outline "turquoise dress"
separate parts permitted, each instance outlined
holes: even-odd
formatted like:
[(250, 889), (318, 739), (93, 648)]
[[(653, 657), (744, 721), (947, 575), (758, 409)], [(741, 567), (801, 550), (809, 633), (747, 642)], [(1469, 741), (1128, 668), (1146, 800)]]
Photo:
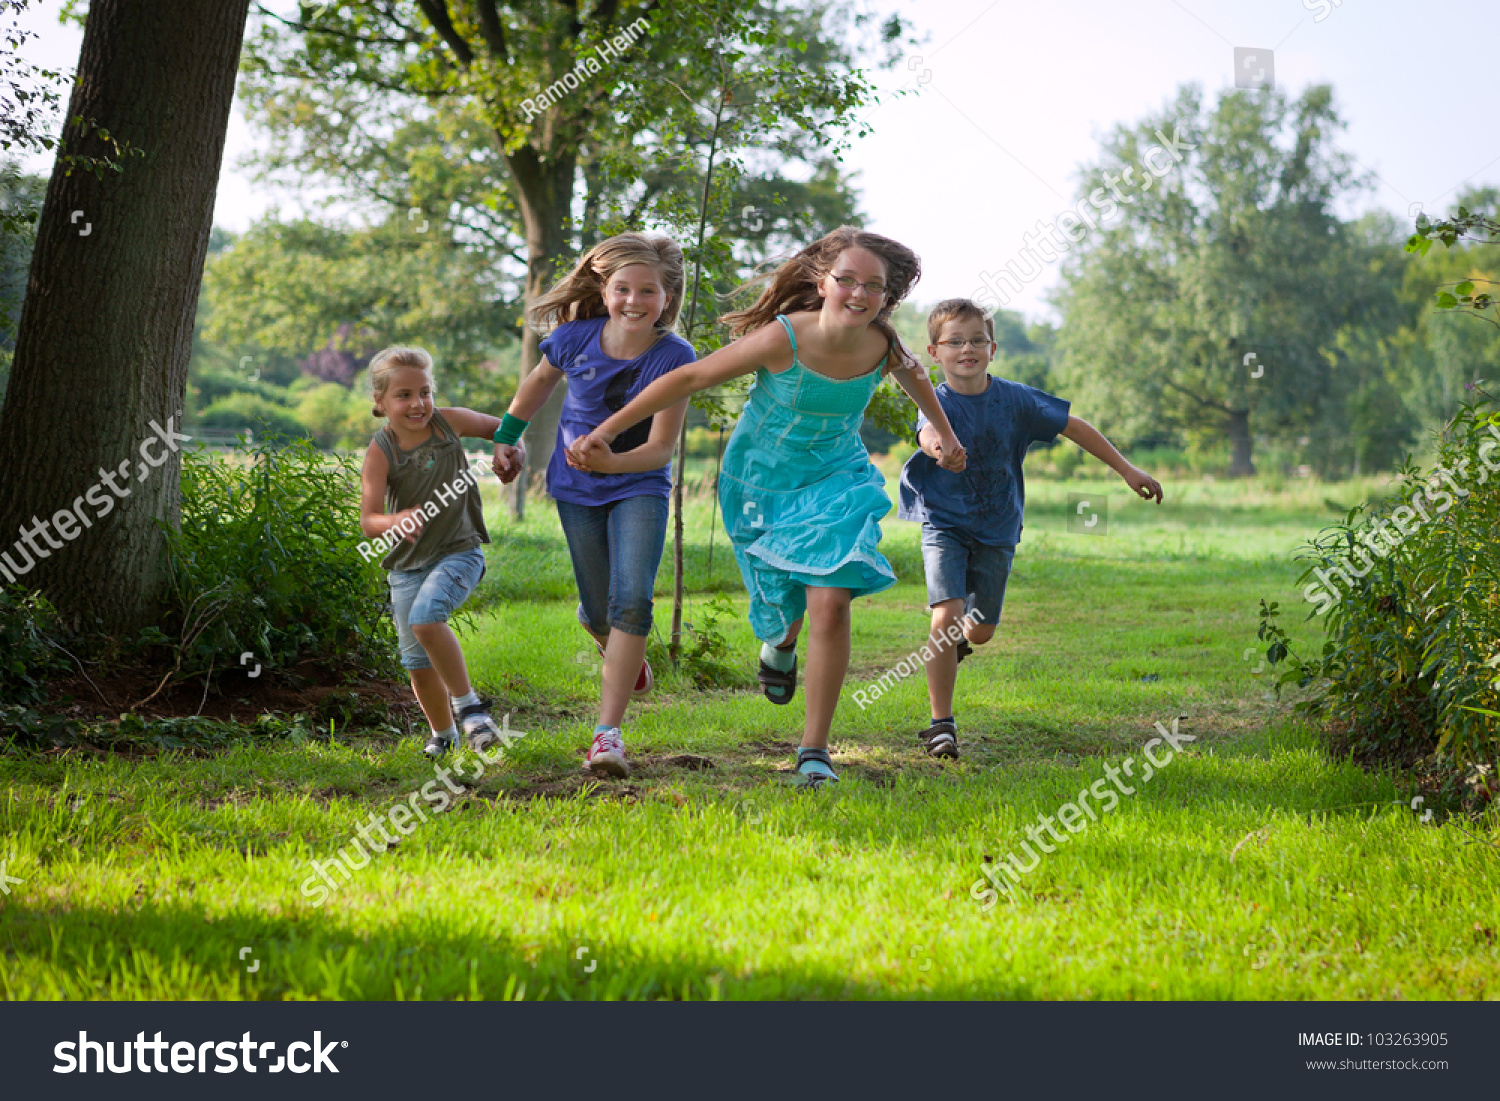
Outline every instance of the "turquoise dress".
[(749, 620), (758, 639), (779, 644), (806, 609), (806, 586), (848, 588), (854, 597), (882, 591), (895, 583), (894, 571), (877, 546), (882, 536), (880, 521), (891, 509), (883, 477), (872, 464), (858, 433), (867, 406), (880, 380), (884, 359), (868, 374), (840, 381), (814, 372), (797, 358), (795, 335), (786, 316), (778, 316), (792, 342), (793, 366), (778, 375), (758, 368), (745, 407), (724, 454), (718, 494), (725, 526), (750, 599)]

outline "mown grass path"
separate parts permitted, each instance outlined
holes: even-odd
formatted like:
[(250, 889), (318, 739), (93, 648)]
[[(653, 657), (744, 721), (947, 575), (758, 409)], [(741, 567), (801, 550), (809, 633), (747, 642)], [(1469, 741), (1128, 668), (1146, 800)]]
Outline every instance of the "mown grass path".
[[(924, 758), (913, 737), (927, 717), (920, 673), (862, 711), (846, 693), (834, 726), (834, 754), (844, 782), (811, 796), (786, 786), (802, 706), (773, 707), (754, 691), (695, 692), (671, 674), (626, 725), (635, 776), (603, 784), (580, 773), (595, 683), (571, 603), (493, 603), (476, 619), (466, 644), (477, 683), (498, 693), (523, 737), (493, 766), (474, 765), (443, 813), (428, 815), (315, 905), (302, 885), (366, 823), (435, 779), (414, 743), (359, 737), (303, 745), (242, 743), (211, 757), (98, 758), (85, 754), (0, 757), (10, 893), (0, 899), (0, 994), (8, 998), (1475, 998), (1497, 994), (1500, 857), (1468, 828), (1420, 823), (1394, 783), (1329, 760), (1310, 735), (1275, 710), (1251, 655), (1258, 599), (1295, 603), (1292, 567), (1265, 552), (1297, 514), (1289, 520), (1235, 516), (1243, 540), (1167, 513), (1083, 544), (1036, 524), (1017, 559), (998, 640), (964, 664), (958, 693), (963, 759), (947, 766)], [(985, 859), (1020, 851), (1026, 829), (1117, 767), (1176, 715), (1195, 743), (1049, 855), (987, 912), (971, 893)], [(853, 686), (874, 678), (921, 642), (925, 591), (908, 582), (855, 608)], [(747, 671), (754, 651), (742, 620), (729, 633)], [(911, 530), (892, 530), (893, 559), (910, 557)]]

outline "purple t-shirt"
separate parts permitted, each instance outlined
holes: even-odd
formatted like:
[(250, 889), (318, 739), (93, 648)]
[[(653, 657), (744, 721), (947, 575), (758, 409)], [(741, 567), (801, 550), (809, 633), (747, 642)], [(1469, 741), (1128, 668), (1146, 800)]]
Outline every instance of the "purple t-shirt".
[[(670, 496), (670, 463), (655, 471), (609, 474), (583, 472), (566, 465), (565, 449), (623, 407), (651, 383), (677, 367), (697, 359), (692, 345), (674, 333), (663, 334), (650, 348), (634, 360), (616, 360), (603, 354), (600, 338), (608, 317), (565, 322), (540, 342), (540, 349), (547, 361), (566, 375), (568, 387), (560, 416), (557, 441), (547, 472), (548, 491), (554, 499), (582, 505), (601, 505), (640, 495)], [(648, 418), (619, 435), (610, 447), (615, 454), (633, 450), (648, 441), (653, 418)]]

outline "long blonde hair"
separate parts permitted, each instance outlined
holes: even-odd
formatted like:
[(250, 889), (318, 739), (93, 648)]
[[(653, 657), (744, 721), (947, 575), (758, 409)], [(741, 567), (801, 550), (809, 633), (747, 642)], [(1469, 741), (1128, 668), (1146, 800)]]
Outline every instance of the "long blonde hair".
[(604, 288), (615, 273), (626, 266), (645, 263), (657, 271), (669, 300), (655, 326), (663, 332), (674, 330), (681, 309), (685, 282), (685, 266), (682, 250), (669, 236), (627, 232), (606, 239), (589, 250), (570, 273), (536, 301), (529, 311), (530, 322), (537, 330), (545, 332), (564, 322), (609, 316), (603, 297)]
[[(396, 369), (411, 368), (423, 370), (431, 377), (433, 369), (433, 358), (427, 351), (419, 347), (393, 346), (385, 349), (375, 355), (369, 364), (368, 373), (373, 399), (377, 402), (383, 398), (390, 384), (391, 376)], [(379, 418), (386, 415), (376, 406), (372, 406), (372, 416)]]
[(774, 271), (746, 284), (768, 283), (752, 306), (719, 317), (735, 337), (773, 322), (778, 314), (821, 311), (823, 302), (817, 288), (844, 251), (859, 247), (877, 255), (885, 263), (887, 292), (882, 306), (871, 325), (887, 338), (889, 356), (909, 368), (919, 365), (905, 348), (888, 318), (920, 278), (920, 260), (912, 250), (889, 238), (851, 226), (841, 226), (804, 248)]

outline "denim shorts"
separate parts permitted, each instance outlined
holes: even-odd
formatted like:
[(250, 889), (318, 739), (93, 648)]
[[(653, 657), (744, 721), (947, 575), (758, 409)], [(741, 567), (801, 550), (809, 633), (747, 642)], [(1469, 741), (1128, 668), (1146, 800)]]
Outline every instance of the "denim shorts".
[(653, 495), (640, 495), (601, 505), (584, 505), (560, 500), (556, 502), (561, 525), (566, 537), (580, 597), (579, 620), (595, 636), (607, 636), (612, 628), (641, 637), (650, 635), (655, 581), (664, 548), (668, 514), (668, 499)]
[(966, 613), (976, 613), (982, 623), (995, 626), (1000, 619), (1006, 587), (1015, 551), (1014, 546), (993, 546), (982, 543), (958, 531), (936, 528), (924, 521), (921, 541), (930, 606), (952, 599), (964, 599)]
[(477, 549), (449, 555), (422, 569), (389, 571), (388, 578), (393, 613), (397, 628), (402, 666), (408, 670), (431, 669), (431, 661), (412, 630), (412, 625), (446, 622), (448, 618), (476, 588), (486, 571), (484, 551)]

